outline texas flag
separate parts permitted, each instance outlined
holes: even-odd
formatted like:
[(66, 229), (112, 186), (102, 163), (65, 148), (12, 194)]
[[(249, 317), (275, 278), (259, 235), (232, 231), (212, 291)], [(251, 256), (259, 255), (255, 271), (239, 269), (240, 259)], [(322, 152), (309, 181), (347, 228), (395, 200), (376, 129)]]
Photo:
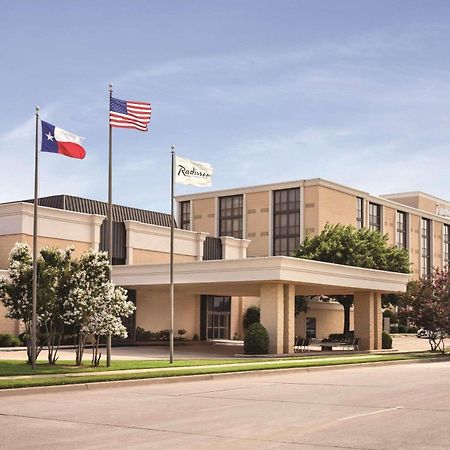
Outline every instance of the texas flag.
[(42, 142), (41, 151), (46, 152), (58, 153), (67, 156), (75, 158), (82, 159), (85, 157), (86, 153), (82, 145), (83, 138), (57, 127), (47, 122), (41, 121), (42, 125)]

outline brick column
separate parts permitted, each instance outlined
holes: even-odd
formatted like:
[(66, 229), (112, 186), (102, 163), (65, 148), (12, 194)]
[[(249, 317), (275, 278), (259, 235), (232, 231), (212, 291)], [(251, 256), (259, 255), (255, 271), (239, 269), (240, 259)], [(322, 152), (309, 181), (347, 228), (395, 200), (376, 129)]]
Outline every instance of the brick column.
[(276, 354), (283, 354), (284, 329), (284, 322), (283, 318), (284, 314), (284, 289), (282, 284), (270, 283), (266, 283), (260, 285), (260, 299), (261, 321), (262, 325), (267, 329), (269, 336), (269, 353)]
[(359, 348), (362, 350), (373, 350), (375, 347), (375, 322), (374, 318), (375, 306), (375, 296), (374, 292), (362, 292), (360, 293), (355, 293), (354, 298), (354, 324), (355, 338), (360, 338)]
[(284, 317), (284, 328), (283, 351), (286, 354), (293, 353), (293, 348), (295, 336), (295, 286), (286, 284), (283, 285)]
[(375, 292), (374, 295), (374, 349), (378, 350), (382, 350), (382, 340), (383, 322), (381, 302), (381, 293)]

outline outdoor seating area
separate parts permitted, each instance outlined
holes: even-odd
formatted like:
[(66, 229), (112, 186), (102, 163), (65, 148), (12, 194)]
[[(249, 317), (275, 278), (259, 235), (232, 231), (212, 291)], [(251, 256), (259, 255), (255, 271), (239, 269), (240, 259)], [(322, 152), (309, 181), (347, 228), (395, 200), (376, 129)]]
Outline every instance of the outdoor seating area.
[(333, 341), (323, 340), (315, 342), (308, 338), (296, 337), (294, 343), (293, 349), (294, 353), (311, 352), (311, 345), (320, 347), (320, 351), (333, 351), (334, 349), (345, 350), (350, 350), (359, 351), (360, 338), (351, 338), (341, 341)]
[(294, 346), (293, 351), (294, 349), (294, 353), (298, 353), (303, 352), (310, 351), (309, 347), (310, 343), (310, 339), (305, 339), (300, 337), (296, 337), (295, 339)]

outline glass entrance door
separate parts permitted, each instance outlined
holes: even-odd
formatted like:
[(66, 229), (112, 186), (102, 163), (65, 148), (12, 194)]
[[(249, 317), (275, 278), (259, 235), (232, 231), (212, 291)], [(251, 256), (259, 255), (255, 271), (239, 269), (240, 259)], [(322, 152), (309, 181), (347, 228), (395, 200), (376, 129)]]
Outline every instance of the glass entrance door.
[(207, 296), (207, 339), (230, 339), (230, 325), (231, 303), (231, 297), (227, 296)]
[(316, 337), (316, 318), (308, 317), (306, 319), (306, 337), (309, 339), (315, 339)]

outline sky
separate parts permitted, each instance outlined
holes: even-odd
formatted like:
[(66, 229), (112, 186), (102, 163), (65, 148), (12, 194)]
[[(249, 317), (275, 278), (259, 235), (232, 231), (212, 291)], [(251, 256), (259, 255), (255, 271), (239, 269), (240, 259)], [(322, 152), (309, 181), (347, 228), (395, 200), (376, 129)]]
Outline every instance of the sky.
[[(170, 145), (174, 145), (179, 156), (210, 163), (214, 167), (213, 190), (318, 177), (377, 194), (420, 190), (450, 200), (450, 2), (438, 0), (315, 0), (178, 0), (82, 1), (73, 2), (24, 0), (9, 3), (0, 16), (0, 53), (2, 57), (0, 119), (0, 160), (2, 164), (0, 203), (33, 197), (35, 123), (34, 108), (39, 105), (42, 119), (84, 137), (87, 156), (83, 161), (47, 153), (40, 154), (40, 196), (64, 194), (107, 200), (108, 146), (108, 82), (114, 83), (114, 96), (126, 100), (151, 101), (153, 110), (149, 133), (123, 129), (113, 129), (113, 202), (162, 212), (170, 209)], [(176, 185), (176, 194), (200, 192), (206, 189)]]

